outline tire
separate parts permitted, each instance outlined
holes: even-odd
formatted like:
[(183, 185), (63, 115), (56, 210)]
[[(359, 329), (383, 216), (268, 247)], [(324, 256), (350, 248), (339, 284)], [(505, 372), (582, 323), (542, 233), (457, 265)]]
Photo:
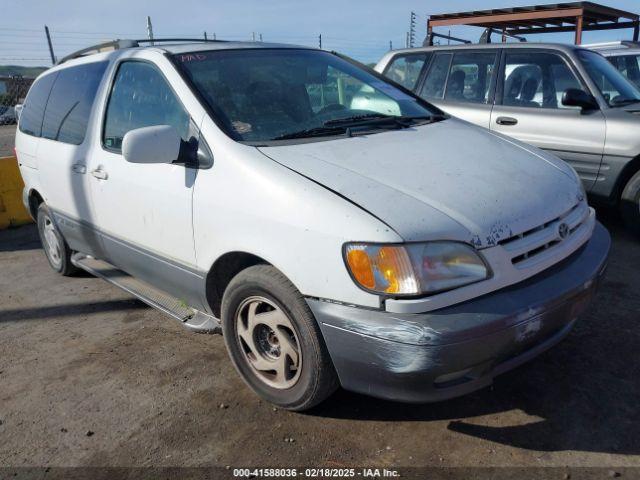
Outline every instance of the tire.
[(621, 196), (620, 205), (620, 213), (625, 224), (628, 229), (640, 237), (640, 170), (626, 183)]
[(224, 293), (221, 309), (222, 324), (224, 339), (233, 364), (249, 387), (261, 397), (273, 404), (288, 410), (301, 411), (312, 408), (330, 396), (338, 388), (338, 379), (314, 316), (300, 293), (290, 281), (274, 267), (267, 265), (255, 265), (244, 270), (233, 278)]
[(46, 204), (41, 203), (37, 211), (37, 223), (39, 235), (45, 254), (50, 265), (54, 271), (64, 276), (71, 276), (79, 270), (71, 262), (71, 258), (72, 252), (53, 221), (53, 218)]

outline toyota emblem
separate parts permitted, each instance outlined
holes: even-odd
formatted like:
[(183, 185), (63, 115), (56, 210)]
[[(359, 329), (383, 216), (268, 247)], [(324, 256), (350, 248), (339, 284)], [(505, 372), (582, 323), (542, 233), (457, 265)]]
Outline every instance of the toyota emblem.
[(561, 240), (562, 240), (566, 239), (569, 235), (570, 231), (569, 226), (565, 223), (561, 223), (558, 228), (558, 232)]

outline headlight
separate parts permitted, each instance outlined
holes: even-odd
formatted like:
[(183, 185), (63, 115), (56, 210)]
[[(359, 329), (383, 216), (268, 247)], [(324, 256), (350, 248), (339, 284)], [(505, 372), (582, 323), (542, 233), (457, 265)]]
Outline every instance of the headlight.
[(345, 245), (344, 252), (347, 267), (356, 283), (367, 291), (394, 296), (408, 296), (434, 293), (481, 281), (489, 277), (489, 270), (480, 256), (472, 247), (462, 242), (433, 242), (397, 245), (350, 243)]

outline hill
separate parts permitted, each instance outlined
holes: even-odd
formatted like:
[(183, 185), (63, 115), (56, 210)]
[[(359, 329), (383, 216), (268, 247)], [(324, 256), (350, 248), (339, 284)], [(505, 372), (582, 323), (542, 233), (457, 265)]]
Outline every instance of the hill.
[(0, 76), (5, 76), (20, 75), (24, 77), (30, 78), (34, 78), (49, 67), (29, 67), (13, 65), (0, 65)]

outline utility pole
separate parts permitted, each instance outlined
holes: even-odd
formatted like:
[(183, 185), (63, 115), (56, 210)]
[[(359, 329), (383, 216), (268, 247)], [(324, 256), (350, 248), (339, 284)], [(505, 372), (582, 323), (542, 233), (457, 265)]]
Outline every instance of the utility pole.
[(405, 43), (405, 48), (409, 48), (409, 32), (406, 32)]
[(322, 49), (322, 34), (319, 34), (319, 38), (318, 36), (319, 42), (319, 48)]
[(263, 42), (263, 37), (261, 32), (259, 35), (259, 41), (262, 42)]
[(252, 32), (252, 41), (255, 42), (256, 40), (256, 36), (255, 32)]
[(207, 36), (207, 32), (205, 30), (204, 33), (204, 40), (206, 41), (208, 40)]
[(411, 11), (410, 18), (410, 25), (408, 37), (408, 47), (412, 49), (415, 45), (415, 38), (416, 20), (417, 16), (416, 16), (415, 12)]
[(217, 33), (213, 32), (213, 40), (216, 40), (216, 34)]
[(56, 65), (56, 60), (53, 49), (50, 34), (48, 27), (48, 26), (45, 25), (45, 32), (47, 40), (52, 63), (52, 65)]
[(154, 38), (153, 34), (153, 30), (150, 16), (147, 16), (147, 30), (148, 38), (150, 41), (151, 45), (154, 45), (153, 38)]
[(393, 44), (391, 40), (389, 42), (389, 50), (393, 50)]

